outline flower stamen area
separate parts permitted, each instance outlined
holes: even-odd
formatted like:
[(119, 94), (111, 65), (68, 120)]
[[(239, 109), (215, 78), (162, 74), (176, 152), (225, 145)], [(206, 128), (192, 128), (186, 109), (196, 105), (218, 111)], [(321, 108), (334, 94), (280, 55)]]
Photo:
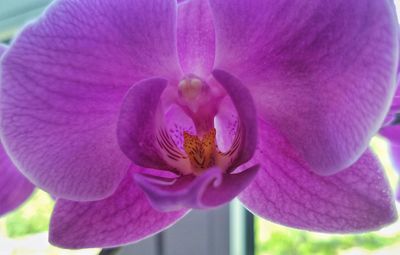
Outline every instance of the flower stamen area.
[(192, 135), (185, 131), (183, 134), (184, 136), (184, 140), (183, 147), (190, 160), (194, 174), (200, 174), (205, 170), (215, 165), (217, 153), (216, 138), (216, 129), (212, 128), (209, 132), (200, 137), (198, 136)]
[[(178, 83), (177, 90), (178, 96), (175, 103), (185, 115), (191, 119), (194, 128), (175, 130), (179, 132), (170, 131), (180, 138), (173, 139), (166, 127), (160, 127), (156, 133), (156, 144), (159, 149), (160, 154), (167, 164), (171, 167), (171, 171), (177, 174), (188, 175), (201, 175), (210, 168), (217, 167), (224, 173), (232, 171), (235, 167), (234, 163), (238, 156), (243, 141), (242, 137), (243, 133), (240, 123), (235, 128), (235, 134), (229, 147), (225, 146), (223, 152), (219, 148), (217, 138), (217, 132), (224, 132), (225, 130), (215, 126), (215, 120), (221, 104), (224, 95), (219, 90), (212, 87), (199, 77), (193, 74), (188, 74)], [(227, 137), (227, 134), (218, 134), (221, 136)], [(178, 121), (175, 126), (180, 124)]]

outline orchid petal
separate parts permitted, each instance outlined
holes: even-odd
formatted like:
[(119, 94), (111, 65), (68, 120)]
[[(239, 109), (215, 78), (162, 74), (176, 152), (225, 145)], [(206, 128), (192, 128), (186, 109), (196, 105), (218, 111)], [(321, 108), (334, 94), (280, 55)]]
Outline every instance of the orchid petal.
[(341, 172), (331, 176), (321, 176), (312, 172), (307, 164), (291, 146), (287, 140), (275, 129), (260, 120), (262, 133), (259, 147), (252, 161), (257, 162), (262, 162), (262, 168), (253, 182), (240, 194), (239, 198), (249, 210), (266, 219), (291, 227), (316, 231), (342, 233), (375, 230), (395, 221), (397, 216), (391, 191), (379, 162), (370, 152), (366, 152), (355, 164)]
[(238, 153), (239, 157), (235, 161), (233, 164), (233, 168), (237, 166), (248, 161), (252, 156), (256, 148), (257, 144), (257, 137), (258, 133), (257, 128), (257, 118), (256, 109), (251, 95), (248, 89), (242, 84), (240, 80), (228, 73), (222, 70), (214, 70), (213, 75), (218, 82), (223, 86), (230, 97), (232, 102), (236, 109), (240, 123), (242, 131), (242, 143)]
[(50, 227), (50, 242), (55, 245), (65, 248), (113, 247), (139, 241), (168, 227), (184, 216), (187, 211), (183, 210), (167, 213), (159, 212), (152, 208), (149, 203), (143, 192), (134, 182), (129, 173), (113, 195), (103, 200), (91, 202), (77, 202), (60, 199), (57, 202), (52, 217)]
[(224, 69), (237, 77), (251, 90), (259, 113), (263, 119), (279, 129), (282, 133), (312, 167), (316, 173), (325, 175), (337, 172), (353, 164), (367, 148), (371, 138), (379, 129), (389, 108), (389, 100), (394, 94), (398, 55), (398, 26), (392, 1), (387, 0), (379, 1), (372, 0), (360, 1), (356, 0), (322, 1), (289, 1), (255, 0), (250, 2), (245, 0), (209, 0), (213, 12), (216, 35), (216, 47), (215, 68)]
[[(19, 172), (11, 161), (1, 145), (0, 146), (0, 216), (1, 216), (13, 210), (23, 203), (31, 194), (34, 190), (34, 186)], [(7, 48), (4, 44), (0, 44), (0, 58), (3, 54)]]
[(110, 195), (114, 192), (128, 169), (130, 162), (120, 150), (115, 133), (120, 104), (124, 95), (133, 84), (146, 77), (150, 77), (156, 74), (169, 78), (180, 77), (180, 68), (176, 48), (176, 0), (138, 0), (96, 1), (82, 0), (64, 1), (60, 0), (54, 2), (40, 19), (26, 26), (14, 42), (2, 60), (1, 133), (5, 146), (17, 164), (18, 168), (37, 185), (57, 197), (74, 200), (92, 200), (101, 199)]
[(391, 107), (390, 105), (390, 109), (389, 113), (390, 113), (394, 115), (397, 113), (400, 113), (400, 86), (398, 85), (397, 84), (397, 88), (393, 99)]
[(167, 85), (168, 81), (160, 78), (152, 78), (140, 82), (132, 87), (128, 92), (123, 101), (117, 129), (118, 140), (121, 150), (137, 165), (142, 166), (147, 168), (166, 169), (170, 168), (164, 161), (158, 151), (156, 144), (156, 134), (159, 123), (156, 121), (162, 117), (159, 109), (160, 105), (160, 97)]
[(393, 114), (398, 113), (400, 113), (400, 86), (398, 85), (396, 90), (395, 95), (393, 99), (392, 104), (390, 110)]
[(388, 139), (389, 143), (395, 145), (400, 146), (400, 125), (393, 125), (391, 126), (387, 126), (381, 129), (379, 133), (381, 135), (387, 139)]
[(386, 116), (383, 126), (385, 126), (393, 124), (393, 121), (395, 121), (398, 113), (399, 115), (400, 113), (400, 86), (398, 85), (396, 90), (395, 95), (392, 101), (391, 106), (387, 115)]
[(144, 190), (150, 201), (153, 207), (161, 211), (171, 211), (183, 208), (194, 208), (201, 209), (219, 206), (230, 201), (235, 197), (245, 188), (249, 185), (256, 175), (259, 166), (257, 165), (236, 174), (223, 174), (220, 169), (216, 167), (209, 169), (201, 175), (196, 177), (192, 175), (188, 175), (178, 178), (175, 182), (162, 184), (158, 181), (153, 181), (151, 177), (138, 174), (135, 175), (135, 179), (140, 187)]
[(239, 173), (225, 174), (223, 177), (222, 182), (218, 187), (211, 186), (204, 192), (203, 197), (201, 202), (203, 207), (214, 207), (219, 206), (230, 201), (241, 193), (255, 178), (257, 174), (259, 169), (259, 165), (255, 165)]
[(31, 184), (16, 168), (8, 157), (6, 153), (0, 145), (0, 216), (1, 216), (15, 209), (23, 203), (32, 193), (34, 189), (34, 185)]
[(215, 34), (211, 11), (208, 1), (200, 0), (192, 0), (179, 5), (178, 10), (178, 22), (177, 26), (178, 42), (178, 49), (181, 65), (184, 72), (195, 74), (201, 77), (207, 77), (211, 72), (214, 63), (215, 47)]

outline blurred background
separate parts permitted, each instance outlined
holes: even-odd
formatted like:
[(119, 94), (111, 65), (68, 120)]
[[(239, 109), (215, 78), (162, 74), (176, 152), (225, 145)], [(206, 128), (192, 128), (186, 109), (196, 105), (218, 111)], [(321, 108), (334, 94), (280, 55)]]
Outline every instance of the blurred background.
[[(99, 254), (178, 255), (182, 254), (235, 255), (298, 255), (306, 255), (311, 254), (324, 255), (347, 254), (351, 255), (388, 254), (400, 254), (400, 222), (378, 231), (365, 234), (351, 235), (330, 235), (296, 230), (277, 225), (253, 216), (244, 209), (235, 201), (229, 205), (210, 211), (195, 211), (175, 226), (164, 232), (146, 240), (117, 251), (93, 249), (72, 251), (60, 249), (52, 246), (47, 242), (48, 228), (49, 221), (54, 202), (45, 192), (37, 190), (23, 206), (0, 219), (0, 255), (67, 255), (80, 254), (84, 255)], [(46, 0), (0, 0), (0, 42), (9, 43), (12, 38), (26, 22), (40, 15), (50, 1)], [(377, 137), (370, 143), (373, 149), (382, 161), (393, 188), (397, 182), (398, 177), (395, 173), (388, 155), (388, 145), (384, 139)]]

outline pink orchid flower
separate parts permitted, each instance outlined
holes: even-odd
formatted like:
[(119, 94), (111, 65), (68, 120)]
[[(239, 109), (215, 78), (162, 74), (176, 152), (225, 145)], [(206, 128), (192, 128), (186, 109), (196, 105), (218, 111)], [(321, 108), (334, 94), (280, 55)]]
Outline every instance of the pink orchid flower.
[(396, 14), (391, 0), (358, 0), (309, 1), (235, 0), (124, 0), (106, 1), (84, 0), (58, 0), (53, 3), (41, 18), (27, 26), (14, 41), (2, 60), (1, 100), (1, 135), (6, 149), (19, 169), (37, 186), (58, 197), (50, 225), (50, 241), (56, 245), (69, 248), (109, 247), (137, 241), (162, 230), (179, 220), (192, 208), (210, 208), (224, 204), (237, 196), (246, 207), (259, 216), (287, 226), (316, 231), (340, 233), (366, 231), (379, 228), (396, 220), (393, 197), (379, 162), (367, 148), (370, 140), (382, 124), (394, 93), (398, 54), (398, 36)]

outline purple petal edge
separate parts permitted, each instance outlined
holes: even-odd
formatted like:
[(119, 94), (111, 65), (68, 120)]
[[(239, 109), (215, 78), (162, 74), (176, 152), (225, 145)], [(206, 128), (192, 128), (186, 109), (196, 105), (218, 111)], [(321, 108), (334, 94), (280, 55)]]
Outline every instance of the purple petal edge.
[(166, 213), (157, 211), (150, 205), (142, 190), (134, 182), (129, 173), (113, 195), (103, 200), (91, 202), (77, 202), (60, 199), (56, 203), (51, 220), (49, 237), (50, 243), (59, 247), (71, 249), (75, 249), (101, 247), (114, 247), (136, 242), (155, 234), (167, 228), (184, 216), (187, 212), (187, 210)]
[[(0, 217), (10, 212), (15, 209), (23, 203), (29, 198), (32, 193), (34, 189), (34, 185), (29, 182), (17, 169), (11, 161), (7, 154), (4, 150), (2, 145), (0, 143)], [(0, 58), (6, 50), (7, 46), (0, 43)]]
[(0, 210), (0, 217), (10, 212), (18, 207), (28, 199), (31, 195), (34, 190), (35, 186), (25, 177), (21, 174), (11, 161), (6, 153), (0, 144)]

